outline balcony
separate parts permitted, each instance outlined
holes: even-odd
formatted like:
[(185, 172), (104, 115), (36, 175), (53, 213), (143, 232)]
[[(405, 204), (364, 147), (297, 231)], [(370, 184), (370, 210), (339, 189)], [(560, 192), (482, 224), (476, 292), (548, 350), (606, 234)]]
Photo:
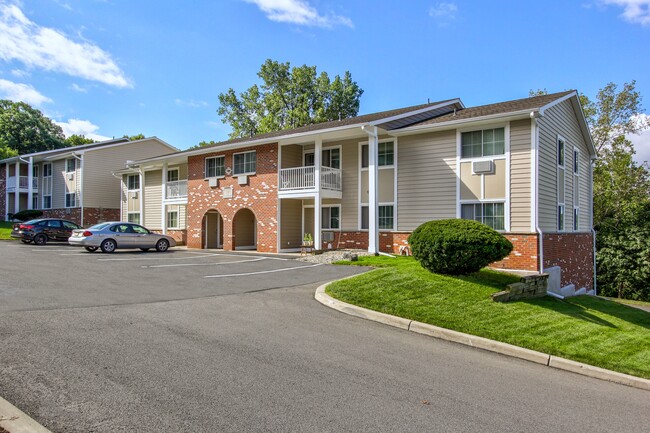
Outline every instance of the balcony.
[[(279, 175), (279, 191), (281, 195), (289, 196), (291, 195), (295, 196), (307, 192), (311, 193), (316, 192), (315, 177), (315, 167), (310, 166), (298, 167), (281, 169)], [(321, 189), (325, 196), (339, 197), (342, 190), (342, 170), (323, 166), (320, 171), (320, 177)]]
[[(28, 191), (29, 180), (29, 176), (19, 176), (18, 178), (19, 190), (24, 192)], [(10, 176), (7, 181), (7, 190), (10, 192), (15, 192), (16, 188), (16, 176)], [(38, 189), (38, 178), (34, 177), (32, 180), (32, 188), (35, 193)]]
[(166, 182), (166, 192), (165, 199), (170, 200), (187, 198), (187, 180), (181, 180), (177, 181)]

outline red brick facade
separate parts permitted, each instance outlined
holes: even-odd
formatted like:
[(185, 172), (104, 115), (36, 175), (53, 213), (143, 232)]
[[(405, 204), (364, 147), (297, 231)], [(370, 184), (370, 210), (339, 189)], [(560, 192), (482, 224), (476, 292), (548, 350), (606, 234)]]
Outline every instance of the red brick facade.
[[(277, 214), (278, 144), (268, 144), (261, 146), (238, 149), (234, 151), (217, 151), (213, 153), (188, 157), (187, 245), (191, 248), (202, 248), (204, 236), (202, 227), (204, 215), (210, 210), (217, 210), (223, 219), (223, 250), (234, 250), (236, 245), (234, 221), (236, 213), (241, 209), (249, 209), (255, 215), (256, 221), (257, 250), (264, 252), (277, 252)], [(256, 150), (256, 173), (248, 176), (247, 185), (238, 185), (238, 176), (227, 175), (219, 180), (219, 187), (211, 188), (205, 178), (204, 170), (206, 158), (214, 156), (225, 156), (225, 168), (233, 168), (233, 154), (251, 150)], [(233, 187), (232, 198), (223, 198), (224, 187)]]
[(538, 234), (525, 233), (521, 234), (517, 233), (508, 233), (503, 235), (513, 244), (513, 250), (507, 257), (500, 261), (492, 263), (491, 267), (502, 269), (521, 270), (538, 271), (539, 266), (538, 245)]
[[(167, 231), (166, 235), (171, 237), (176, 241), (177, 245), (186, 245), (187, 243), (187, 230), (183, 230), (167, 229)], [(162, 230), (151, 230), (152, 232), (162, 234)]]
[(589, 290), (593, 289), (594, 263), (593, 249), (594, 245), (593, 235), (590, 233), (555, 233), (553, 234), (544, 234), (543, 241), (544, 269), (554, 266), (561, 266), (561, 287), (565, 286), (569, 284), (574, 284), (576, 290), (583, 288)]
[[(83, 226), (86, 227), (102, 222), (109, 221), (120, 221), (120, 209), (92, 208), (83, 208)], [(42, 210), (44, 218), (60, 218), (75, 222), (76, 223), (81, 225), (81, 208), (72, 208), (68, 209), (64, 208), (60, 208), (56, 209), (50, 209)]]

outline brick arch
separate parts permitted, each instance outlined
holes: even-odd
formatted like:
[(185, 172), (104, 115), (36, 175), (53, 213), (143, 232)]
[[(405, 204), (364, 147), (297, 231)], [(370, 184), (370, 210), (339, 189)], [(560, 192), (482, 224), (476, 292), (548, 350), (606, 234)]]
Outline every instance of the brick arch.
[(250, 208), (246, 207), (242, 207), (236, 211), (232, 219), (233, 249), (257, 249), (257, 230), (258, 220), (254, 211)]
[(217, 208), (208, 208), (204, 213), (201, 222), (201, 244), (202, 248), (212, 249), (217, 248), (223, 248), (224, 244), (224, 219), (222, 214)]

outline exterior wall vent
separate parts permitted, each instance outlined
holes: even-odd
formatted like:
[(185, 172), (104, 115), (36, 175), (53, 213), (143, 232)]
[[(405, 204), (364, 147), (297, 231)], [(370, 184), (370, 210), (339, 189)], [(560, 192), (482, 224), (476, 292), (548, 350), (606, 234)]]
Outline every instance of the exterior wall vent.
[(247, 185), (248, 183), (248, 176), (246, 175), (239, 175), (238, 178), (238, 184), (241, 185)]
[(492, 160), (487, 160), (483, 161), (474, 161), (472, 164), (472, 170), (473, 174), (483, 174), (492, 173), (494, 169), (494, 165)]
[(214, 188), (218, 187), (218, 179), (214, 177), (212, 177), (208, 179), (208, 183), (210, 188)]

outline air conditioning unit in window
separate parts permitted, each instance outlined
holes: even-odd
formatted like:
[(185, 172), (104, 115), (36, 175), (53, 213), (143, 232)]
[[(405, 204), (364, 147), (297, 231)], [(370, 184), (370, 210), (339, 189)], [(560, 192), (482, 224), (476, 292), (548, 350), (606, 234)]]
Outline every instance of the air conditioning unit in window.
[(247, 185), (248, 183), (248, 176), (246, 175), (239, 175), (238, 178), (238, 184), (241, 185)]
[(134, 191), (136, 192), (132, 192), (132, 199), (138, 199), (138, 191)]
[(472, 164), (472, 172), (475, 174), (481, 174), (492, 173), (494, 170), (494, 165), (492, 160), (487, 160), (483, 161), (474, 161)]
[(67, 176), (67, 180), (71, 180), (70, 181), (74, 179), (74, 173), (72, 172), (70, 173), (68, 173)]
[(322, 232), (322, 241), (325, 242), (330, 242), (334, 241), (334, 232), (329, 231), (326, 231)]
[(208, 179), (208, 183), (210, 188), (214, 188), (218, 187), (218, 178), (214, 177), (212, 177)]

